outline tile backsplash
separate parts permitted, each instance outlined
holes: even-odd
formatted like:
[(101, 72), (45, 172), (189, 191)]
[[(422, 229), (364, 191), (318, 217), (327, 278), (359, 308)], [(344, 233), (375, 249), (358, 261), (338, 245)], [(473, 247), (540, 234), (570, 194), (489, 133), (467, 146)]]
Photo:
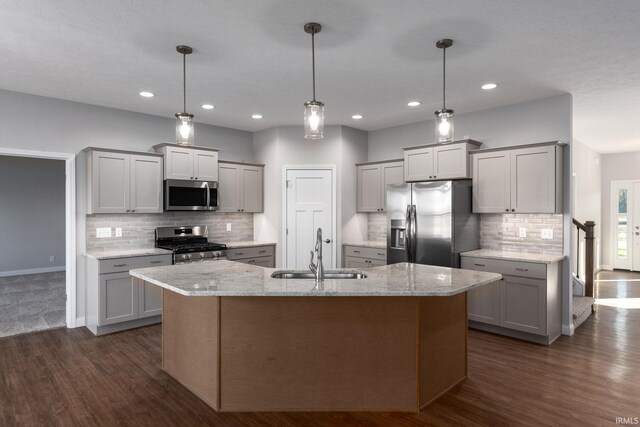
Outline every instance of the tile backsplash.
[[(86, 215), (86, 230), (87, 250), (93, 250), (108, 249), (116, 247), (130, 247), (153, 246), (155, 242), (154, 232), (156, 227), (167, 226), (197, 225), (209, 225), (209, 241), (228, 242), (253, 240), (253, 214), (247, 213), (218, 213), (188, 212), (166, 212), (162, 214), (102, 214)], [(96, 238), (96, 227), (122, 228), (122, 237)], [(226, 224), (231, 223), (231, 231), (227, 231)]]
[[(563, 215), (556, 214), (482, 214), (480, 228), (480, 246), (484, 249), (490, 249), (552, 254), (563, 254)], [(369, 213), (368, 218), (368, 240), (375, 241), (386, 241), (386, 213)], [(541, 239), (541, 229), (553, 229), (553, 239)], [(518, 237), (520, 227), (526, 228), (527, 237)]]
[[(484, 249), (490, 249), (551, 254), (563, 254), (563, 216), (559, 214), (481, 214), (480, 246)], [(553, 229), (553, 239), (541, 239), (541, 229)], [(526, 238), (518, 237), (520, 227), (526, 228)]]
[(386, 241), (387, 235), (386, 225), (387, 226), (386, 220), (387, 218), (385, 213), (368, 213), (367, 240), (372, 241)]

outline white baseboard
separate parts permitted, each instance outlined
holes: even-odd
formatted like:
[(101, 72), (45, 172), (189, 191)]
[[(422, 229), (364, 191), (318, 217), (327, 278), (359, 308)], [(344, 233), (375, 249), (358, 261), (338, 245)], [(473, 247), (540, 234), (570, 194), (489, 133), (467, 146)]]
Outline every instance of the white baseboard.
[(562, 327), (562, 334), (564, 335), (571, 336), (574, 334), (575, 328), (573, 323), (572, 323), (569, 325), (563, 324)]
[(601, 265), (600, 268), (600, 270), (604, 270), (611, 271), (614, 269), (609, 265)]
[[(76, 318), (75, 324), (73, 327), (74, 328), (87, 326), (86, 325), (86, 318), (84, 317), (80, 317)], [(70, 326), (68, 325), (69, 328), (73, 328)]]
[(0, 277), (6, 277), (22, 275), (39, 274), (55, 272), (61, 272), (66, 270), (66, 266), (60, 266), (56, 267), (52, 267), (29, 269), (22, 270), (8, 271), (0, 272)]

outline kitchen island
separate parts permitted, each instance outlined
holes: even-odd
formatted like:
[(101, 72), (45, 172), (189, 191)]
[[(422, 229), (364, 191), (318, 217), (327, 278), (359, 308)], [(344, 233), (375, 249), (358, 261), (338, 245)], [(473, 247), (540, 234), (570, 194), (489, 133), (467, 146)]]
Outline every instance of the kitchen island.
[(270, 278), (274, 270), (230, 261), (217, 261), (131, 270), (132, 276), (163, 288), (163, 324), (162, 363), (165, 371), (218, 411), (418, 411), (467, 377), (467, 338), (466, 291), (500, 280), (499, 274), (402, 263), (362, 270), (369, 276), (363, 279), (332, 279), (316, 284), (315, 280)]

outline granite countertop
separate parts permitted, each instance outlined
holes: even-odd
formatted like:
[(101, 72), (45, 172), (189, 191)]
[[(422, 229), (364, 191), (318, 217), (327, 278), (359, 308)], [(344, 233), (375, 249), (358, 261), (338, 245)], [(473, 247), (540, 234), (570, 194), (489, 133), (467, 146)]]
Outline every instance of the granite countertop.
[(372, 248), (381, 249), (386, 249), (387, 245), (387, 241), (364, 241), (362, 242), (345, 242), (344, 241), (343, 246), (355, 246)]
[(276, 242), (253, 241), (240, 241), (238, 242), (230, 242), (226, 243), (226, 245), (228, 249), (239, 248), (254, 247), (269, 246), (275, 246)]
[(551, 264), (562, 260), (567, 256), (563, 255), (546, 254), (523, 252), (506, 251), (483, 249), (471, 251), (461, 253), (461, 256), (503, 260)]
[(369, 277), (363, 279), (328, 279), (316, 286), (315, 279), (275, 279), (270, 276), (276, 270), (232, 261), (221, 261), (147, 268), (130, 270), (130, 275), (186, 296), (451, 296), (502, 279), (500, 274), (405, 263), (362, 269)]
[(146, 247), (142, 248), (117, 248), (105, 250), (90, 250), (84, 253), (86, 256), (100, 260), (130, 257), (141, 256), (164, 255), (166, 254), (171, 255), (173, 251), (152, 247)]

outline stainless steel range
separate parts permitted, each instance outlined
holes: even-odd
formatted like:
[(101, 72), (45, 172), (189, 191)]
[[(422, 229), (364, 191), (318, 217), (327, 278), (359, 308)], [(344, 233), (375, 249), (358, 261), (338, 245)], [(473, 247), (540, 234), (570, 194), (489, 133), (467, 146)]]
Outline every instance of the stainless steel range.
[(203, 226), (158, 227), (155, 232), (156, 236), (156, 247), (173, 251), (173, 264), (180, 264), (203, 261), (226, 259), (226, 245), (217, 243), (208, 242), (208, 226)]

